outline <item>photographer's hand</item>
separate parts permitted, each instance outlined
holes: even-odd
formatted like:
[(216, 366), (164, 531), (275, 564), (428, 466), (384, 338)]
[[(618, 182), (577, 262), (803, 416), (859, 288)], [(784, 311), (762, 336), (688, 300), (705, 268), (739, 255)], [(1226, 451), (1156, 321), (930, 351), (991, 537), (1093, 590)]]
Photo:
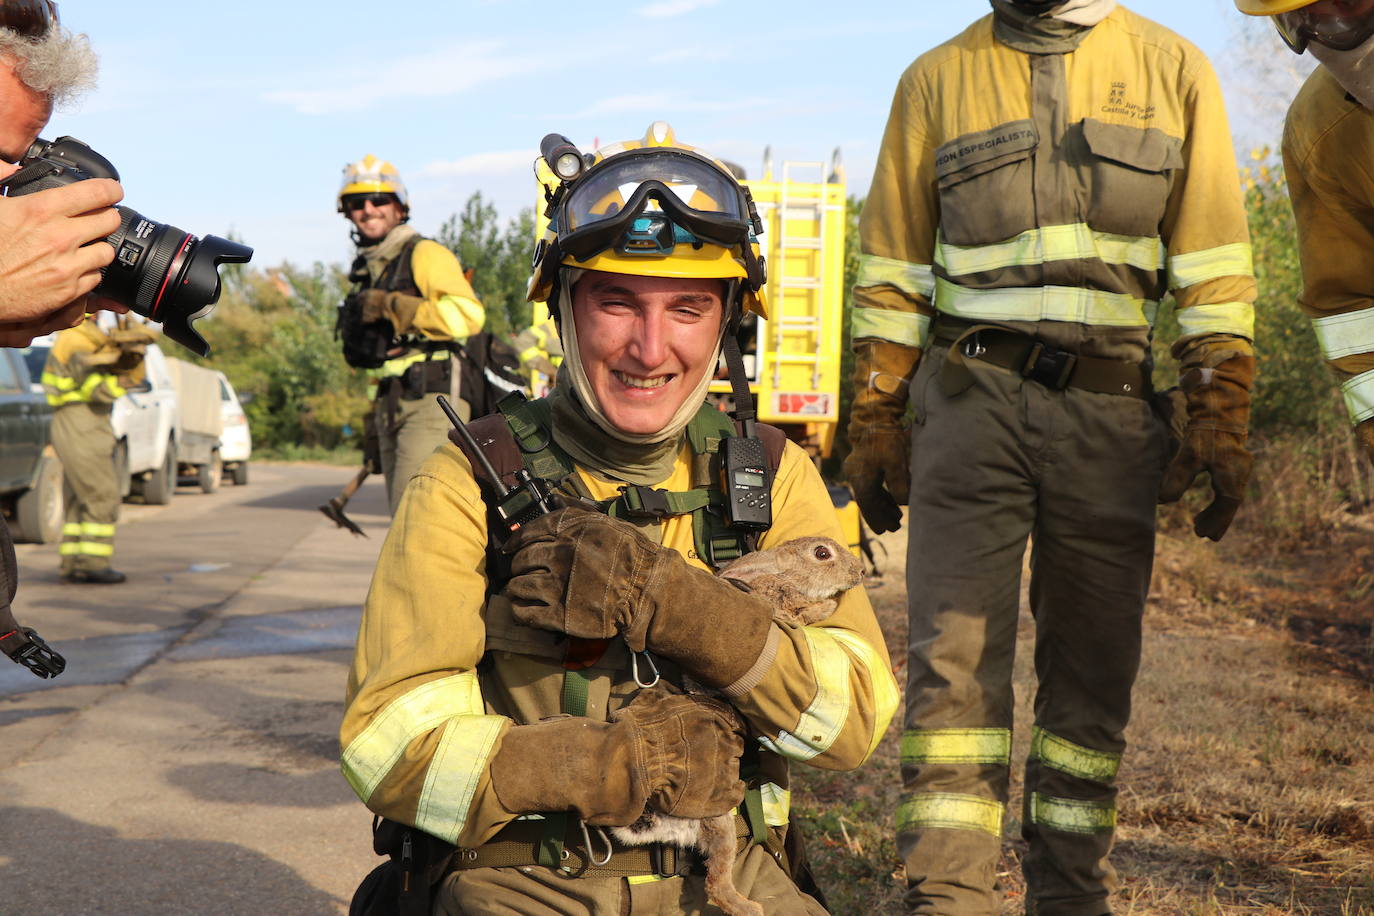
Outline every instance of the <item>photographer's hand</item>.
[(107, 244), (89, 244), (104, 239), (118, 228), (121, 216), (112, 207), (124, 197), (121, 186), (113, 180), (93, 179), (14, 198), (0, 198), (0, 332), (26, 333), (33, 328), (44, 328), (35, 334), (70, 326), (87, 310), (86, 296), (101, 280), (100, 270), (113, 260), (115, 250)]

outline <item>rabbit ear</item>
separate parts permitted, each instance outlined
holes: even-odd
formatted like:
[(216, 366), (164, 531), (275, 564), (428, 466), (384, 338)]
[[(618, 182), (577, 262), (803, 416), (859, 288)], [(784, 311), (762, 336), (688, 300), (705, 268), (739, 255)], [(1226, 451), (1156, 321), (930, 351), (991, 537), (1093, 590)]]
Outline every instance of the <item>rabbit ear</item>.
[(731, 562), (721, 569), (718, 575), (725, 578), (746, 581), (766, 575), (771, 575), (779, 572), (779, 564), (777, 558), (772, 551), (757, 551), (743, 556)]
[(746, 581), (726, 575), (721, 577), (723, 578), (743, 592), (748, 593), (753, 591), (752, 587)]

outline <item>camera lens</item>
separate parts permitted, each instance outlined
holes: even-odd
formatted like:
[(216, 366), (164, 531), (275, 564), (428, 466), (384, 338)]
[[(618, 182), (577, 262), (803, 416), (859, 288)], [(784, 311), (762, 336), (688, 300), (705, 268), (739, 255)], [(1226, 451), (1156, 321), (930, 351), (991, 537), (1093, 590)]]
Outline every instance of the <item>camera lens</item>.
[(253, 249), (217, 236), (199, 238), (169, 224), (158, 223), (127, 207), (118, 206), (122, 224), (107, 240), (116, 253), (95, 292), (128, 305), (132, 310), (162, 324), (165, 335), (203, 357), (210, 351), (206, 342), (193, 328), (191, 322), (211, 311), (220, 296), (221, 284), (217, 268), (224, 263), (248, 263)]

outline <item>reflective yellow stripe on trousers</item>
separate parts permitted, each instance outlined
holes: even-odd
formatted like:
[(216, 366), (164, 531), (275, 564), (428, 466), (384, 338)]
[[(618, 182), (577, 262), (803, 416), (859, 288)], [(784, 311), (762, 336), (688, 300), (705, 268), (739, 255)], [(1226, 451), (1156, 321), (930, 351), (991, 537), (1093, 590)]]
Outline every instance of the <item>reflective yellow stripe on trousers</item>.
[(1031, 795), (1029, 807), (1031, 823), (1068, 833), (1089, 834), (1113, 830), (1116, 823), (1116, 810), (1113, 804), (1052, 797), (1036, 792)]
[(999, 802), (977, 796), (955, 793), (923, 793), (907, 797), (899, 804), (896, 815), (896, 827), (898, 831), (926, 828), (943, 828), (979, 831), (1000, 838), (1005, 806)]
[(949, 728), (944, 729), (919, 729), (905, 731), (902, 736), (900, 754), (902, 763), (915, 765), (930, 764), (974, 765), (978, 764), (1009, 765), (1012, 739), (1010, 728)]
[(1032, 733), (1030, 756), (1038, 759), (1048, 766), (1072, 776), (1108, 784), (1114, 781), (1120, 765), (1121, 758), (1119, 754), (1096, 750), (1082, 746), (1035, 726)]
[(342, 771), (359, 798), (366, 802), (417, 737), (442, 726), (446, 726), (432, 758), (417, 809), (417, 826), (453, 843), (465, 823), (471, 799), (494, 742), (506, 719), (481, 714), (484, 708), (475, 672), (464, 672), (424, 684), (393, 700), (349, 744), (342, 754)]
[(1357, 424), (1374, 416), (1374, 369), (1355, 376), (1342, 384), (1342, 391), (1352, 422)]
[(1374, 307), (1340, 314), (1329, 315), (1313, 319), (1312, 324), (1323, 353), (1329, 361), (1348, 356), (1374, 353)]

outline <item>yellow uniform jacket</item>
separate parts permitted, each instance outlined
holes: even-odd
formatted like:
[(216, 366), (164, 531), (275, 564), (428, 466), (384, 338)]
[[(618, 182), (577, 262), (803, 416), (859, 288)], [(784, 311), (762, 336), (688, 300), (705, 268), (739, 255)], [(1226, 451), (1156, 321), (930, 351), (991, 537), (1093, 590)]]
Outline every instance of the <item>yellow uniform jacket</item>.
[(1158, 306), (1169, 290), (1175, 295), (1182, 339), (1215, 333), (1252, 338), (1254, 286), (1243, 200), (1221, 94), (1207, 59), (1185, 39), (1119, 6), (1066, 53), (1025, 53), (999, 39), (991, 14), (915, 61), (899, 81), (861, 222), (862, 257), (855, 291), (853, 338), (878, 338), (923, 349), (937, 313), (962, 322), (993, 323), (1034, 334), (1048, 343), (1091, 356), (1140, 361), (1145, 357)]
[(1291, 201), (1296, 219), (1304, 288), (1299, 303), (1311, 318), (1322, 351), (1337, 374), (1352, 421), (1358, 423), (1374, 418), (1374, 170), (1374, 113), (1354, 102), (1325, 68), (1319, 67), (1308, 79), (1288, 112), (1282, 148)]
[[(364, 609), (341, 730), (343, 772), (361, 799), (374, 811), (465, 847), (479, 845), (522, 812), (504, 810), (492, 789), (488, 768), (508, 728), (561, 713), (564, 646), (560, 634), (519, 626), (502, 596), (486, 599), (487, 511), (465, 456), (451, 443), (430, 457), (408, 487), (384, 545)], [(758, 685), (732, 701), (759, 734), (765, 820), (773, 828), (788, 823), (787, 759), (831, 769), (855, 768), (872, 753), (895, 711), (898, 695), (886, 648), (865, 592), (856, 588), (844, 596), (834, 616), (808, 627), (781, 626), (777, 657)], [(842, 536), (830, 498), (815, 468), (799, 447), (788, 443), (772, 488), (775, 522), (760, 544), (763, 549), (804, 535)], [(590, 673), (587, 715), (602, 720), (629, 701), (636, 690), (624, 642), (617, 640)], [(697, 566), (690, 515), (665, 519), (654, 534)], [(691, 452), (685, 445), (672, 475), (657, 486), (670, 490), (690, 489)], [(578, 467), (577, 474), (594, 499), (614, 497), (619, 488)]]
[(127, 392), (120, 382), (120, 370), (114, 366), (121, 356), (121, 352), (93, 320), (88, 319), (77, 326), (58, 333), (44, 367), (41, 380), (49, 403), (57, 409), (75, 402), (108, 406)]

